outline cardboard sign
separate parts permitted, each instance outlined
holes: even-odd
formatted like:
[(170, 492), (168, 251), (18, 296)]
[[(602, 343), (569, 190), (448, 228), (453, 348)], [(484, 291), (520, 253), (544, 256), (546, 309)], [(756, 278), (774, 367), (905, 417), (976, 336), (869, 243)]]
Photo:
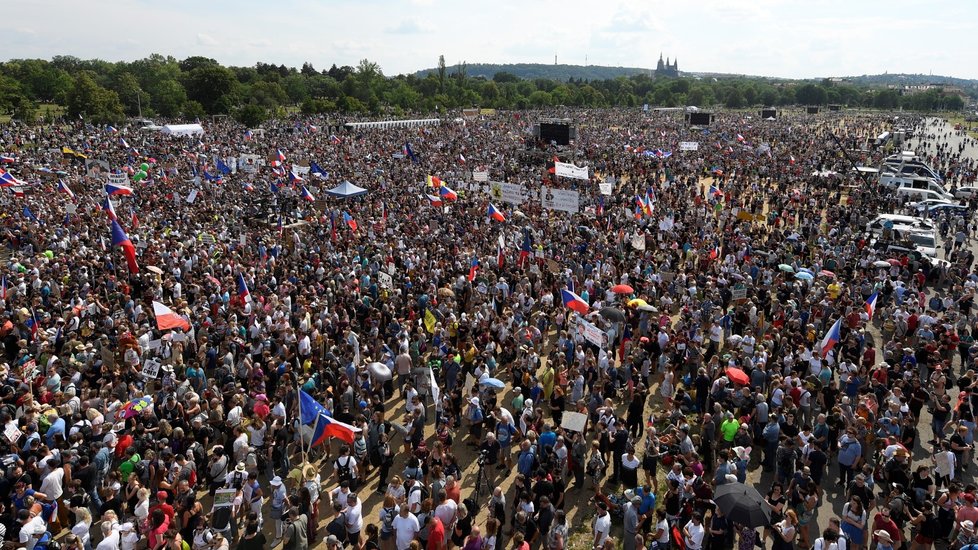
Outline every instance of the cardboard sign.
[(110, 173), (107, 177), (109, 184), (118, 185), (128, 185), (128, 175), (125, 173)]
[(186, 202), (189, 204), (193, 204), (196, 199), (198, 195), (198, 190), (194, 188), (186, 198)]
[(21, 370), (24, 381), (32, 381), (36, 378), (39, 373), (39, 369), (35, 360), (31, 359), (21, 366)]
[(236, 489), (217, 489), (213, 498), (213, 507), (214, 509), (232, 506), (236, 493)]
[(391, 275), (386, 273), (382, 271), (378, 271), (377, 275), (378, 283), (381, 288), (393, 289), (393, 279)]
[(22, 434), (21, 430), (17, 426), (16, 424), (12, 424), (7, 426), (4, 431), (4, 435), (11, 444), (15, 444), (20, 438)]
[(161, 363), (154, 358), (150, 358), (145, 361), (141, 373), (145, 378), (157, 378), (161, 367)]

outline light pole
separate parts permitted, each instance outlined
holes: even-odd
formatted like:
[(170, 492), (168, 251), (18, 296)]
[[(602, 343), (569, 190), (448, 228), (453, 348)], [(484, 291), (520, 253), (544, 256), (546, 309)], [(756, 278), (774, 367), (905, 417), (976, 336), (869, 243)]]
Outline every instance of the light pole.
[(140, 119), (142, 119), (141, 106), (141, 97), (140, 97), (142, 92), (141, 88), (137, 86), (136, 94), (137, 100), (138, 115)]

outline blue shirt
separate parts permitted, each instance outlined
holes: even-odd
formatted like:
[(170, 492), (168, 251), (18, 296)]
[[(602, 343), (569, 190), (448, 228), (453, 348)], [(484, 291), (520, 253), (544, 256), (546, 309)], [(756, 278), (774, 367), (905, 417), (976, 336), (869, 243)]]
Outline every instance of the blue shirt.
[(532, 469), (534, 458), (534, 453), (531, 449), (520, 453), (517, 466), (518, 472), (527, 476), (532, 475)]
[(59, 417), (51, 425), (48, 429), (45, 435), (45, 439), (48, 447), (55, 447), (55, 435), (65, 435), (66, 424), (64, 419)]
[(538, 441), (539, 445), (543, 448), (548, 447), (552, 447), (555, 445), (557, 437), (556, 433), (552, 431), (545, 431), (539, 435)]
[(845, 435), (840, 441), (838, 455), (838, 461), (840, 465), (848, 466), (852, 466), (861, 455), (862, 451), (861, 444), (856, 438)]
[(656, 495), (651, 491), (646, 495), (642, 486), (635, 488), (635, 495), (641, 497), (642, 501), (638, 509), (639, 514), (645, 514), (654, 510), (656, 502)]
[(764, 428), (762, 434), (763, 438), (769, 443), (775, 443), (778, 441), (780, 434), (780, 425), (776, 423), (768, 423)]

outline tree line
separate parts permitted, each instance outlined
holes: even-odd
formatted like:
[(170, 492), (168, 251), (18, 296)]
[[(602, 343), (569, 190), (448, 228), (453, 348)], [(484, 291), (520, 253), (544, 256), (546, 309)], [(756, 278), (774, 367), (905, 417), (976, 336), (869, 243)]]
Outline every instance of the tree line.
[(65, 116), (80, 117), (94, 123), (116, 123), (133, 116), (192, 119), (215, 115), (231, 115), (247, 126), (256, 126), (268, 118), (286, 116), (297, 111), (307, 114), (335, 113), (400, 115), (410, 112), (444, 112), (448, 109), (474, 107), (506, 109), (542, 108), (552, 106), (598, 107), (683, 106), (742, 108), (755, 106), (818, 105), (834, 104), (882, 109), (959, 110), (966, 105), (961, 97), (936, 89), (905, 96), (897, 90), (828, 81), (793, 81), (759, 78), (657, 78), (644, 74), (597, 80), (522, 79), (508, 72), (496, 72), (492, 78), (468, 76), (465, 62), (449, 67), (441, 56), (437, 69), (425, 75), (385, 76), (377, 63), (364, 59), (355, 67), (334, 65), (327, 70), (317, 70), (308, 62), (297, 68), (260, 62), (250, 67), (223, 66), (213, 59), (197, 56), (181, 59), (155, 54), (133, 62), (110, 62), (96, 59), (84, 60), (71, 56), (57, 56), (49, 60), (27, 59), (0, 62), (0, 113), (22, 121), (36, 121), (39, 104), (53, 103), (65, 107)]

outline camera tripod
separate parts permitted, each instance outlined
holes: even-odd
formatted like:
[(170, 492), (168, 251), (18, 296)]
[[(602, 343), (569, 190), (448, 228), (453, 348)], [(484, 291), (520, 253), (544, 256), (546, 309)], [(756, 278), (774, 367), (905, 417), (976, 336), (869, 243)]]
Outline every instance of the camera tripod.
[(472, 499), (476, 505), (478, 505), (482, 494), (483, 488), (485, 488), (486, 492), (491, 495), (494, 488), (491, 481), (485, 473), (484, 470), (485, 458), (480, 456), (477, 460), (478, 470), (476, 483)]

